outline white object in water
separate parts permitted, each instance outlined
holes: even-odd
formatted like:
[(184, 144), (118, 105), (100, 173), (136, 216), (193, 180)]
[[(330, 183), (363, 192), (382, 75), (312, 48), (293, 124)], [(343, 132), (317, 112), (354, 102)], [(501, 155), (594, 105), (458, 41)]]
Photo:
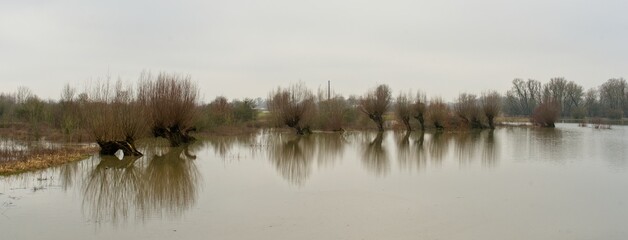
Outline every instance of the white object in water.
[(122, 160), (124, 157), (124, 152), (120, 149), (116, 151), (114, 155), (120, 160)]

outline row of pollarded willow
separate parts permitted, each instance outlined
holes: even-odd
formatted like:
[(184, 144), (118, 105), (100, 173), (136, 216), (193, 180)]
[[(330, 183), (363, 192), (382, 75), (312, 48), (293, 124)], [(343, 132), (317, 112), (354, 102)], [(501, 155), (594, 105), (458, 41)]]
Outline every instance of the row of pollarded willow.
[(384, 131), (385, 115), (394, 106), (395, 117), (405, 126), (407, 130), (412, 130), (412, 120), (416, 118), (422, 130), (429, 126), (441, 130), (452, 125), (452, 122), (472, 128), (495, 128), (494, 119), (500, 113), (501, 97), (495, 90), (487, 92), (478, 97), (473, 94), (461, 94), (457, 102), (452, 109), (440, 98), (434, 98), (428, 102), (425, 94), (419, 92), (415, 97), (410, 94), (400, 94), (393, 103), (392, 90), (386, 84), (381, 84), (370, 90), (356, 101), (356, 105), (342, 104), (344, 98), (338, 97), (323, 99), (319, 97), (318, 101), (312, 92), (305, 87), (303, 83), (299, 83), (286, 88), (279, 88), (269, 94), (268, 106), (277, 126), (287, 126), (295, 129), (297, 134), (302, 135), (310, 132), (313, 122), (317, 119), (325, 118), (320, 125), (327, 126), (332, 130), (343, 130), (343, 116), (354, 108), (361, 112), (374, 123), (379, 131)]
[[(483, 94), (479, 98), (473, 94), (462, 93), (455, 104), (452, 112), (447, 104), (440, 98), (434, 98), (428, 103), (426, 95), (419, 91), (413, 99), (411, 93), (405, 94), (401, 93), (396, 99), (394, 106), (395, 117), (405, 126), (408, 131), (412, 130), (411, 119), (416, 119), (419, 123), (421, 130), (425, 130), (427, 124), (430, 123), (436, 129), (442, 130), (453, 121), (461, 121), (461, 125), (467, 126), (471, 128), (495, 128), (494, 119), (499, 114), (501, 97), (496, 91), (490, 91)], [(383, 125), (384, 121), (383, 116), (389, 109), (392, 104), (392, 96), (390, 88), (386, 85), (382, 84), (367, 93), (360, 101), (360, 109), (372, 120), (376, 123), (379, 131), (383, 131)], [(458, 118), (452, 120), (452, 116)]]
[(143, 155), (135, 148), (135, 140), (140, 137), (149, 134), (155, 137), (167, 138), (172, 146), (178, 146), (195, 140), (188, 133), (194, 130), (192, 126), (197, 114), (198, 87), (190, 81), (190, 77), (162, 73), (154, 77), (148, 73), (142, 73), (137, 89), (130, 85), (125, 85), (120, 81), (114, 84), (107, 80), (98, 82), (87, 92), (80, 95), (78, 100), (87, 130), (101, 148), (101, 154), (112, 155), (119, 150), (123, 151), (125, 155), (136, 156)]

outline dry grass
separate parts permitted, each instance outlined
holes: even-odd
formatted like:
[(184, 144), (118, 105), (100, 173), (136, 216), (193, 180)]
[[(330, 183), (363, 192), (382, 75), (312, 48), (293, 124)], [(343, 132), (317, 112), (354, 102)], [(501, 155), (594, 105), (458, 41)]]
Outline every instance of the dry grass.
[(53, 149), (40, 149), (28, 151), (16, 149), (17, 148), (1, 149), (0, 152), (0, 175), (9, 175), (46, 168), (84, 159), (91, 154), (95, 153), (98, 149), (93, 146), (67, 146)]

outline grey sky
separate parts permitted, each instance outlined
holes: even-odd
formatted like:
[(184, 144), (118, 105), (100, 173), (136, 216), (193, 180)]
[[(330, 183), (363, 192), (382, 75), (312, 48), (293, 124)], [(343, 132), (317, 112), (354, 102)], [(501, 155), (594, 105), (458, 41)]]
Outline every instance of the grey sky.
[(302, 80), (311, 88), (318, 88), (331, 79), (334, 90), (344, 95), (361, 94), (378, 83), (388, 83), (395, 93), (408, 89), (421, 89), (430, 96), (441, 96), (449, 100), (462, 91), (478, 93), (489, 88), (505, 93), (514, 77), (538, 79), (545, 83), (550, 77), (563, 76), (588, 88), (596, 86), (612, 77), (628, 76), (628, 1), (533, 0), (523, 1), (501, 1), (493, 0), (471, 1), (435, 0), (431, 1), (285, 0), (262, 1), (242, 0), (220, 1), (43, 1), (0, 1), (0, 92), (13, 92), (19, 86), (27, 86), (43, 98), (57, 98), (64, 83), (80, 84), (86, 80), (104, 76), (107, 72), (126, 80), (135, 80), (143, 70), (189, 73), (197, 81), (207, 101), (220, 94), (230, 98), (265, 97), (269, 90)]

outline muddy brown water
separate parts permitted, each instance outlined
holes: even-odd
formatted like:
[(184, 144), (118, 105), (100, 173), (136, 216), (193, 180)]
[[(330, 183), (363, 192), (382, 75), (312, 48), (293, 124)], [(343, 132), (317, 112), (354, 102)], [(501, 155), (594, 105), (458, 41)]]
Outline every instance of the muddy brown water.
[(628, 127), (618, 127), (608, 130), (581, 128), (571, 124), (559, 124), (557, 129), (511, 128), (466, 133), (424, 134), (387, 131), (381, 135), (372, 132), (324, 133), (298, 138), (291, 134), (266, 132), (250, 136), (219, 137), (199, 142), (188, 147), (172, 149), (158, 146), (143, 146), (146, 156), (138, 159), (101, 158), (97, 156), (78, 162), (42, 171), (0, 178), (0, 239), (628, 239)]

